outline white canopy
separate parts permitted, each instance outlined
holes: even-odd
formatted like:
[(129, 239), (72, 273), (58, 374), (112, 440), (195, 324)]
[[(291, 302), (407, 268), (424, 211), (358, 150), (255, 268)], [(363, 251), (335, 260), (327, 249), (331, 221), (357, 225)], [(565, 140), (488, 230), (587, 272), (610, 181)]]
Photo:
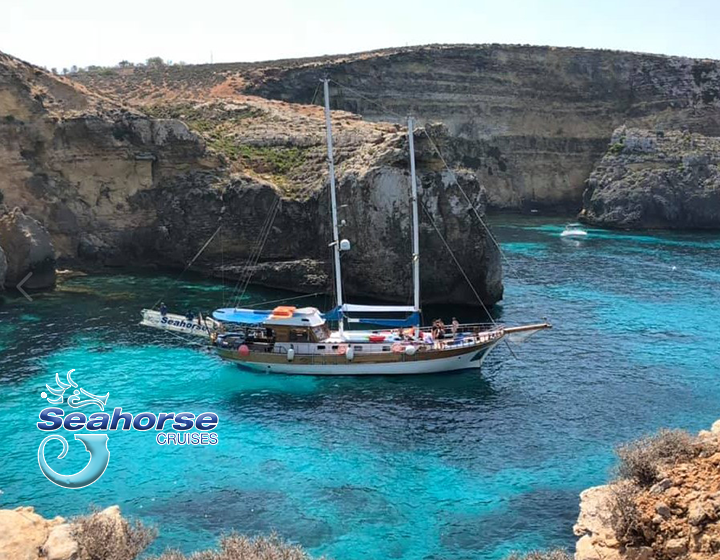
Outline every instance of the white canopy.
[(384, 312), (391, 313), (414, 312), (415, 308), (412, 306), (394, 306), (372, 305), (349, 304), (346, 303), (342, 305), (342, 312), (375, 312), (380, 313)]

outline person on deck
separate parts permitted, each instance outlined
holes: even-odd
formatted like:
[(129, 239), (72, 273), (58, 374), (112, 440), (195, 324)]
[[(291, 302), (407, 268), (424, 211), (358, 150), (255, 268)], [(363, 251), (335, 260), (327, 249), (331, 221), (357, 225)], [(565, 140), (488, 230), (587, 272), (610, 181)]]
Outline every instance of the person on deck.
[(159, 311), (160, 309), (161, 316), (166, 316), (167, 314), (167, 307), (165, 303), (161, 301)]
[(452, 318), (451, 331), (454, 338), (457, 333), (459, 328), (459, 323), (455, 316)]
[(439, 333), (437, 338), (442, 340), (445, 336), (445, 325), (441, 318), (438, 321), (438, 327)]

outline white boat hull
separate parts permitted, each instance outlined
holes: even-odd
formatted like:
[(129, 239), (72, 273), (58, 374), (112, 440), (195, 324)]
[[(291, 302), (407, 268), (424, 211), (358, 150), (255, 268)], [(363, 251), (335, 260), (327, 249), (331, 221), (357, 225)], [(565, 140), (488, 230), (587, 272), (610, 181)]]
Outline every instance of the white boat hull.
[(244, 369), (258, 372), (297, 375), (337, 376), (384, 375), (411, 375), (448, 373), (472, 369), (479, 369), (487, 354), (502, 339), (498, 339), (492, 342), (459, 355), (435, 357), (431, 359), (413, 359), (408, 357), (402, 361), (373, 363), (352, 363), (354, 362), (325, 364), (319, 363), (295, 363), (291, 361), (265, 363), (242, 359), (232, 354), (222, 353), (221, 357), (235, 362)]
[(158, 311), (147, 309), (143, 309), (142, 314), (143, 319), (140, 324), (149, 327), (181, 334), (197, 336), (203, 337), (209, 339), (211, 334), (218, 326), (218, 322), (209, 317), (204, 317), (201, 322), (198, 317), (191, 320), (184, 316), (176, 314), (162, 314)]

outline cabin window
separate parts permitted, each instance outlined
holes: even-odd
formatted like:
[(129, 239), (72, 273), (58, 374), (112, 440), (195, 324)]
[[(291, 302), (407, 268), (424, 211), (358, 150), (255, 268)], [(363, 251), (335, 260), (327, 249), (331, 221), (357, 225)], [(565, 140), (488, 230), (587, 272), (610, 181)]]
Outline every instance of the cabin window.
[(332, 350), (337, 350), (338, 348), (338, 346), (336, 345), (334, 345), (330, 348), (332, 348)]
[(325, 350), (325, 345), (318, 345), (317, 348), (319, 350)]
[(386, 352), (387, 351), (391, 351), (391, 347), (389, 346), (383, 346), (382, 349), (382, 351)]
[(357, 351), (362, 351), (363, 347), (361, 346), (354, 346), (354, 350)]
[(291, 329), (289, 335), (289, 341), (306, 342), (309, 340), (308, 333), (306, 329)]
[(319, 341), (325, 340), (330, 334), (328, 329), (326, 325), (322, 325), (312, 328), (316, 340)]

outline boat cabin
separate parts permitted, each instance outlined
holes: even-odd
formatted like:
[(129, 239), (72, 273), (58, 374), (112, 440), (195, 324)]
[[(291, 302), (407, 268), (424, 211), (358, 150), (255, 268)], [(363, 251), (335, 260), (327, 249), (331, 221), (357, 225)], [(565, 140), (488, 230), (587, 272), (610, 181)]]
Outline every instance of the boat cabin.
[(287, 306), (281, 306), (275, 308), (269, 318), (262, 323), (268, 334), (272, 333), (272, 337), (275, 342), (321, 342), (329, 338), (331, 334), (326, 322), (319, 310), (313, 307), (298, 308)]
[(270, 311), (261, 311), (245, 309), (221, 309), (216, 311), (213, 316), (224, 322), (229, 329), (232, 324), (238, 324), (238, 330), (234, 329), (232, 334), (225, 337), (227, 343), (235, 335), (237, 343), (247, 342), (271, 345), (275, 343), (315, 343), (324, 341), (330, 337), (331, 333), (326, 321), (318, 309), (313, 307), (298, 308), (290, 306), (279, 306)]

